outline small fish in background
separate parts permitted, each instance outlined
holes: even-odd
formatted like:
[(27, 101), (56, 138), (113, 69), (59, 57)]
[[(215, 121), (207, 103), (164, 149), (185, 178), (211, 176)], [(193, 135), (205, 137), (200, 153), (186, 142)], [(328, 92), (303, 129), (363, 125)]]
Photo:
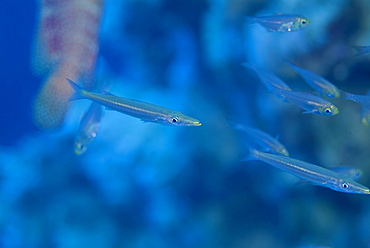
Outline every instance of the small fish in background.
[[(370, 108), (362, 107), (361, 118), (361, 122), (366, 126), (370, 126)], [(370, 89), (367, 93), (367, 97), (368, 95), (370, 98)]]
[(70, 99), (70, 101), (84, 99), (88, 99), (96, 103), (100, 104), (104, 106), (108, 109), (117, 111), (140, 119), (145, 122), (153, 122), (158, 123), (163, 125), (186, 126), (199, 126), (201, 125), (200, 121), (191, 117), (185, 115), (180, 112), (173, 110), (149, 103), (116, 96), (109, 93), (102, 94), (89, 91), (85, 90), (70, 80), (68, 78), (67, 80), (75, 92)]
[(83, 116), (80, 122), (80, 125), (74, 142), (75, 146), (74, 152), (78, 155), (80, 155), (84, 153), (92, 142), (93, 142), (97, 135), (99, 131), (103, 114), (103, 107), (99, 104), (93, 102), (87, 111)]
[(338, 98), (340, 97), (340, 93), (341, 91), (334, 85), (324, 78), (308, 70), (299, 67), (291, 63), (287, 62), (285, 63), (287, 64), (303, 77), (307, 84), (308, 84), (317, 91), (321, 94), (327, 96), (325, 97), (334, 98)]
[(370, 46), (352, 46), (352, 47), (357, 53), (353, 56), (358, 56), (363, 54), (368, 53), (370, 52)]
[(248, 16), (246, 17), (247, 25), (258, 23), (271, 32), (285, 32), (298, 31), (305, 28), (306, 27), (311, 23), (310, 19), (307, 18), (301, 15), (289, 14), (274, 14), (276, 15), (268, 16), (254, 17)]
[(340, 174), (355, 181), (359, 180), (362, 176), (363, 175), (363, 171), (360, 169), (356, 168), (352, 166), (339, 166), (341, 167), (337, 167), (331, 168), (331, 170)]
[(259, 160), (269, 164), (277, 168), (287, 172), (302, 179), (311, 183), (315, 185), (329, 188), (335, 191), (347, 193), (366, 194), (370, 194), (370, 189), (365, 186), (360, 184), (355, 181), (344, 176), (338, 173), (328, 169), (312, 164), (299, 160), (284, 156), (277, 155), (266, 153), (250, 148), (249, 154), (243, 161)]
[(265, 87), (277, 96), (277, 97), (285, 102), (290, 102), (303, 109), (307, 111), (303, 113), (310, 113), (318, 115), (327, 116), (332, 116), (338, 114), (339, 112), (338, 108), (333, 104), (326, 100), (320, 97), (304, 92), (300, 92), (292, 91), (288, 85), (287, 85), (277, 76), (274, 73), (262, 70), (258, 68), (250, 62), (244, 62), (242, 65), (245, 67), (252, 69), (258, 74), (261, 80)]
[[(242, 67), (243, 66), (252, 70), (256, 72), (260, 79), (262, 84), (269, 90), (273, 92), (274, 88), (279, 88), (285, 90), (291, 90), (289, 86), (277, 76), (273, 73), (259, 68), (250, 62), (246, 61), (242, 63)], [(278, 98), (286, 102), (290, 102), (284, 96), (280, 95), (276, 95)]]
[(322, 116), (333, 116), (339, 114), (339, 109), (335, 105), (328, 101), (320, 97), (304, 92), (300, 92), (283, 90), (279, 88), (274, 88), (273, 93), (284, 96), (288, 100), (295, 105), (305, 110), (304, 114), (308, 114), (310, 113)]
[(276, 139), (267, 133), (259, 129), (250, 127), (245, 125), (243, 125), (229, 121), (230, 126), (235, 129), (239, 130), (246, 134), (250, 140), (253, 144), (257, 144), (259, 146), (265, 151), (270, 153), (279, 154), (285, 156), (289, 156), (289, 153), (283, 144), (282, 144)]

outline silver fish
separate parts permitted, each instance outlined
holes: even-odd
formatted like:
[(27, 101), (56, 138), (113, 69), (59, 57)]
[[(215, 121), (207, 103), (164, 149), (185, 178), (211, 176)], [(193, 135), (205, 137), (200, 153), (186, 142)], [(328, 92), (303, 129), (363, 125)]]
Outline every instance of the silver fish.
[(304, 92), (300, 92), (283, 90), (275, 87), (273, 93), (276, 94), (282, 95), (292, 103), (301, 108), (307, 111), (303, 113), (310, 113), (323, 116), (332, 116), (338, 114), (339, 112), (338, 108), (330, 102), (320, 97)]
[[(339, 167), (335, 167), (330, 169), (331, 170), (342, 175), (342, 176), (350, 179), (355, 181), (359, 180), (362, 176), (363, 175), (363, 171), (354, 167), (350, 166), (343, 166)], [(302, 179), (296, 184), (298, 185), (300, 185), (308, 182)]]
[(259, 145), (263, 150), (271, 153), (278, 154), (286, 156), (290, 156), (287, 150), (284, 145), (267, 133), (259, 129), (250, 127), (243, 125), (231, 122), (230, 121), (230, 125), (235, 129), (243, 131), (249, 138), (251, 138), (252, 142)]
[[(276, 75), (273, 73), (259, 68), (250, 62), (249, 61), (245, 61), (242, 65), (247, 68), (251, 69), (255, 71), (259, 77), (261, 82), (268, 90), (273, 91), (275, 87), (276, 88), (279, 88), (285, 90), (291, 90), (289, 86)], [(277, 97), (286, 102), (290, 102), (284, 96), (280, 95), (276, 95)]]
[(74, 152), (78, 155), (83, 154), (96, 137), (100, 128), (101, 120), (103, 116), (103, 109), (101, 105), (93, 102), (90, 106), (88, 110), (83, 116), (81, 120), (79, 128), (74, 142), (75, 146)]
[(309, 85), (320, 93), (330, 98), (339, 98), (340, 96), (340, 90), (326, 79), (308, 70), (299, 67), (295, 65), (288, 62), (285, 62), (302, 76), (306, 82)]
[(149, 103), (116, 96), (108, 94), (103, 94), (91, 92), (83, 89), (72, 81), (68, 79), (67, 80), (75, 91), (70, 100), (88, 99), (105, 106), (109, 109), (117, 111), (140, 119), (146, 122), (153, 122), (158, 123), (164, 125), (187, 126), (200, 126), (201, 124), (199, 120), (189, 117), (185, 115), (180, 112), (173, 110)]
[(370, 189), (365, 186), (358, 183), (351, 179), (347, 178), (340, 174), (325, 168), (312, 164), (299, 160), (284, 156), (276, 155), (268, 153), (261, 152), (251, 148), (250, 151), (249, 156), (244, 159), (244, 161), (259, 160), (278, 168), (313, 184), (316, 185), (329, 188), (336, 191), (347, 193), (370, 194)]
[(269, 16), (253, 17), (247, 16), (246, 19), (248, 25), (254, 23), (258, 23), (271, 32), (285, 32), (298, 31), (306, 27), (311, 23), (310, 19), (300, 15), (290, 14), (274, 14), (276, 15)]

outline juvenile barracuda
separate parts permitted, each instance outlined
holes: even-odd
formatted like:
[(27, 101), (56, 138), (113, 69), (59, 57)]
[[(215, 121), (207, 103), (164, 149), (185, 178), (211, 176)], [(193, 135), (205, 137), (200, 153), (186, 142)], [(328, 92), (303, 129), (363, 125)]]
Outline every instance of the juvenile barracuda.
[(295, 159), (288, 157), (261, 152), (251, 148), (250, 153), (248, 157), (243, 160), (247, 161), (254, 160), (258, 160), (262, 161), (291, 174), (309, 182), (316, 185), (329, 188), (336, 191), (347, 193), (370, 194), (370, 189), (340, 174), (325, 168), (319, 166)]
[(70, 100), (88, 99), (104, 106), (108, 108), (140, 119), (146, 122), (153, 122), (158, 123), (164, 125), (187, 126), (200, 126), (201, 124), (199, 120), (189, 117), (177, 111), (173, 110), (149, 103), (116, 96), (108, 94), (102, 94), (88, 91), (83, 89), (72, 81), (68, 79), (67, 80), (75, 91)]
[[(363, 175), (363, 171), (354, 167), (350, 166), (343, 166), (339, 167), (335, 167), (330, 169), (331, 170), (342, 175), (343, 177), (348, 178), (355, 181), (359, 180), (362, 176)], [(297, 183), (298, 185), (303, 184), (308, 182), (302, 179)]]
[[(247, 68), (251, 69), (256, 72), (259, 77), (261, 82), (268, 90), (273, 91), (275, 87), (276, 88), (279, 88), (285, 90), (291, 90), (289, 86), (277, 76), (273, 73), (268, 71), (263, 70), (259, 68), (250, 62), (249, 61), (245, 61), (242, 65)], [(286, 102), (289, 102), (284, 96), (280, 95), (276, 95), (277, 97)]]
[(320, 97), (304, 92), (300, 92), (283, 90), (279, 88), (274, 88), (273, 93), (284, 96), (288, 100), (295, 105), (301, 108), (306, 110), (305, 114), (310, 113), (323, 116), (332, 116), (338, 114), (339, 112), (338, 108), (330, 102)]
[(330, 98), (339, 98), (340, 96), (340, 90), (326, 79), (308, 70), (299, 67), (295, 65), (288, 62), (285, 62), (303, 77), (307, 84), (309, 84), (309, 85), (320, 93)]
[(268, 16), (254, 17), (248, 16), (246, 17), (247, 25), (255, 23), (258, 23), (271, 32), (285, 32), (298, 31), (306, 27), (311, 23), (310, 19), (300, 15), (290, 14), (274, 14), (276, 15)]
[(267, 133), (259, 129), (250, 127), (243, 125), (231, 122), (230, 121), (230, 125), (235, 129), (243, 131), (252, 141), (254, 143), (260, 146), (264, 151), (276, 154), (284, 155), (285, 156), (289, 156), (289, 154), (287, 150), (284, 145)]
[(97, 135), (99, 131), (102, 117), (103, 117), (103, 107), (99, 104), (93, 102), (90, 106), (88, 110), (83, 116), (80, 122), (80, 125), (74, 142), (75, 146), (74, 152), (78, 155), (83, 154), (87, 149), (89, 145), (93, 142)]
[(368, 53), (370, 52), (370, 46), (352, 46), (352, 47), (357, 53), (356, 52), (355, 56), (358, 56), (363, 54)]

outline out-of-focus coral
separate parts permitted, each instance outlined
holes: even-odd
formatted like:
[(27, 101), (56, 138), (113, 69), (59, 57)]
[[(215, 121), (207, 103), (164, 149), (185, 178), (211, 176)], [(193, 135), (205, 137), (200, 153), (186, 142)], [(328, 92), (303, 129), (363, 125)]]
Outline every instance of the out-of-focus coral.
[(46, 79), (35, 100), (33, 112), (34, 121), (35, 125), (44, 130), (51, 130), (57, 128), (62, 124), (69, 106), (68, 100), (72, 93), (72, 90), (65, 80), (66, 77), (76, 80), (79, 79), (87, 87), (93, 85), (95, 72), (95, 68), (98, 52), (98, 39), (100, 22), (102, 10), (102, 0), (84, 0), (80, 1), (60, 0), (51, 1), (43, 0), (40, 5), (39, 23), (38, 32), (35, 44), (35, 54), (33, 60), (33, 68), (36, 73), (46, 75)]

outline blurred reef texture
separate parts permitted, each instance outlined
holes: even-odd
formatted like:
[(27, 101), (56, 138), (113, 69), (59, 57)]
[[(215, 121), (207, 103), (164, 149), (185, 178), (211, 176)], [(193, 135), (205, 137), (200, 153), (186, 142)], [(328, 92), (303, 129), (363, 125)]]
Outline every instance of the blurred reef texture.
[[(344, 248), (349, 247), (370, 248), (370, 199), (368, 195), (345, 194), (310, 185), (296, 185), (297, 178), (261, 162), (240, 162), (247, 152), (242, 138), (237, 131), (230, 128), (228, 120), (258, 128), (278, 138), (288, 149), (291, 157), (329, 168), (352, 165), (364, 171), (359, 183), (370, 187), (370, 129), (360, 122), (361, 108), (359, 104), (341, 99), (330, 99), (341, 112), (332, 118), (303, 113), (301, 109), (278, 99), (261, 84), (257, 75), (240, 65), (246, 60), (278, 75), (294, 90), (315, 93), (284, 61), (288, 61), (323, 76), (341, 89), (352, 93), (365, 95), (370, 88), (370, 55), (353, 56), (357, 53), (351, 46), (370, 46), (370, 0), (274, 0), (270, 1), (248, 0), (175, 0), (85, 1), (97, 5), (97, 20), (85, 23), (81, 28), (77, 16), (86, 6), (80, 5), (57, 15), (75, 19), (65, 31), (64, 42), (71, 42), (74, 53), (68, 49), (63, 52), (65, 69), (61, 72), (54, 63), (45, 74), (33, 74), (31, 68), (34, 59), (42, 4), (19, 0), (2, 0), (0, 4), (0, 72), (2, 89), (0, 151), (0, 247), (12, 248), (25, 247), (95, 248), (108, 247), (151, 248), (174, 247), (251, 248), (322, 247)], [(59, 87), (70, 90), (65, 77), (81, 82), (108, 83), (113, 94), (156, 104), (183, 112), (202, 121), (201, 127), (175, 127), (149, 123), (112, 111), (106, 111), (97, 137), (84, 154), (79, 156), (74, 153), (74, 142), (80, 119), (91, 103), (87, 100), (65, 103), (70, 106), (62, 125), (53, 132), (44, 132), (34, 126), (32, 117), (34, 100), (43, 84), (57, 71)], [(296, 13), (310, 18), (311, 25), (298, 32), (279, 33), (269, 32), (259, 25), (245, 25), (244, 16), (261, 16), (276, 13)], [(85, 56), (81, 49), (99, 47), (95, 63), (92, 59), (95, 49), (83, 60), (68, 60), (73, 56)], [(81, 44), (76, 37), (82, 29), (95, 35), (99, 27), (98, 38), (87, 35)], [(41, 2), (51, 4), (73, 1), (53, 0)]]

